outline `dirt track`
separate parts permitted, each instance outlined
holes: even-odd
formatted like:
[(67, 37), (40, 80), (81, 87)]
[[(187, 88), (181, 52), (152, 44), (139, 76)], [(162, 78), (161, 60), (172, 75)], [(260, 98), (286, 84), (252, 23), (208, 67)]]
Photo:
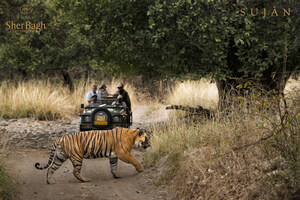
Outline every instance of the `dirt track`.
[[(119, 161), (118, 169), (119, 173), (122, 178), (118, 179), (114, 179), (111, 174), (108, 159), (83, 160), (82, 174), (87, 177), (93, 180), (87, 183), (80, 183), (73, 175), (71, 162), (67, 160), (55, 174), (56, 185), (46, 185), (46, 170), (41, 171), (34, 168), (35, 162), (46, 163), (49, 157), (45, 149), (35, 149), (35, 147), (30, 148), (26, 147), (26, 149), (16, 149), (9, 153), (5, 160), (6, 167), (11, 175), (15, 192), (14, 199), (28, 200), (39, 199), (53, 200), (56, 199), (78, 199), (101, 200), (118, 200), (165, 199), (166, 192), (162, 189), (157, 188), (152, 184), (152, 180), (154, 169), (148, 169), (139, 175), (133, 166)], [(153, 112), (149, 113), (149, 107), (143, 106), (138, 106), (133, 108), (134, 118), (134, 123), (133, 128), (138, 127), (143, 127), (148, 123), (152, 121), (162, 121), (167, 119), (167, 114), (162, 107)], [(134, 150), (133, 153), (138, 160), (142, 162), (143, 156), (142, 152)]]

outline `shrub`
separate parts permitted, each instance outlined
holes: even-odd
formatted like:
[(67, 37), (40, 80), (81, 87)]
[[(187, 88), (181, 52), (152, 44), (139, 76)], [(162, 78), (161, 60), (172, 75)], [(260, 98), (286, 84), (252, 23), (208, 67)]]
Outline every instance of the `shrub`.
[[(168, 183), (172, 199), (299, 199), (300, 140), (299, 127), (300, 96), (299, 89), (285, 99), (268, 93), (262, 94), (253, 90), (248, 96), (244, 97), (233, 96), (230, 112), (216, 112), (214, 118), (210, 120), (203, 118), (179, 118), (175, 115), (166, 123), (152, 126), (153, 136), (151, 140), (152, 146), (145, 156), (145, 167), (154, 166), (162, 158), (168, 155), (164, 171), (156, 183)], [(285, 113), (284, 100), (286, 101), (288, 109)]]

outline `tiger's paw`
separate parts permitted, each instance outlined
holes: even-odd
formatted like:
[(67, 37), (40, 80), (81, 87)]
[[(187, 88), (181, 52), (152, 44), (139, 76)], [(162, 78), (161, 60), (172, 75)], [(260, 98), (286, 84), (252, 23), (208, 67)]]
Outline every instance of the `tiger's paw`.
[(52, 179), (47, 179), (47, 184), (55, 184), (55, 181)]
[(82, 182), (91, 182), (91, 179), (89, 178), (84, 178)]
[(122, 178), (118, 175), (120, 174), (113, 174), (113, 177), (117, 179), (118, 178)]
[(144, 169), (138, 169), (136, 170), (140, 173), (144, 171)]

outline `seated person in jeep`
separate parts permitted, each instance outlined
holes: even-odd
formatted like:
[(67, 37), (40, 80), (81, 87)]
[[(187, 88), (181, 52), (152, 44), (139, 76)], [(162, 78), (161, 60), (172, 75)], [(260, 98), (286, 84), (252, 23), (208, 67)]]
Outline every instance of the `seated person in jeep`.
[(95, 94), (97, 97), (96, 101), (97, 101), (101, 100), (101, 96), (100, 93), (97, 92), (97, 86), (94, 84), (92, 87), (92, 91), (88, 92), (86, 95), (86, 96), (88, 103), (91, 103), (93, 99), (92, 98)]
[(89, 103), (94, 104), (97, 102), (97, 95), (93, 95), (92, 98), (91, 102)]
[(109, 94), (107, 90), (106, 89), (106, 85), (104, 84), (99, 88), (99, 92), (102, 98), (103, 97), (109, 96)]

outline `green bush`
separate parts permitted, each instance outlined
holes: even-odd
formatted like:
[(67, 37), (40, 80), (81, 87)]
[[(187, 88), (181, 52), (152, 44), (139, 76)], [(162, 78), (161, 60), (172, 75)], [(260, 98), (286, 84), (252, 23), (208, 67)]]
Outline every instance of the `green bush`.
[(12, 199), (13, 194), (13, 190), (12, 189), (10, 177), (6, 171), (6, 170), (4, 166), (2, 159), (0, 162), (0, 199), (3, 200), (7, 200)]

